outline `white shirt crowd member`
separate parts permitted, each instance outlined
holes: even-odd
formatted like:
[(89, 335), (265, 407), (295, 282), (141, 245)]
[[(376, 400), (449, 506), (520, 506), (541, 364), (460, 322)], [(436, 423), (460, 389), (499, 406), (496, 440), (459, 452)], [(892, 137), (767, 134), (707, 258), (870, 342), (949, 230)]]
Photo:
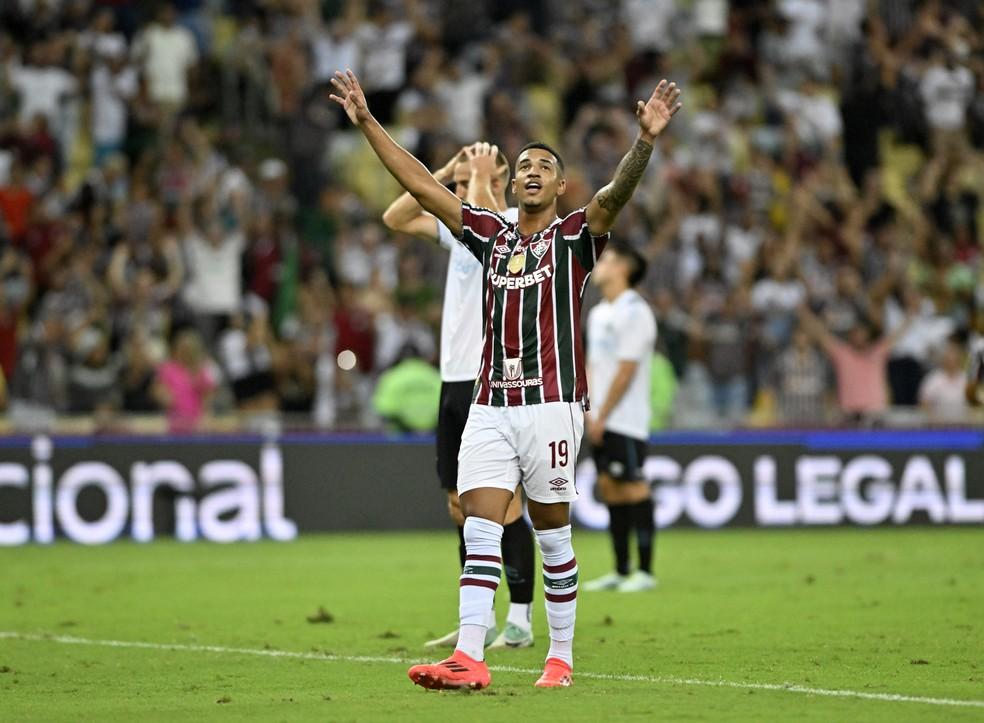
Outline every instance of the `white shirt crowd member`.
[(600, 409), (604, 406), (606, 397), (622, 361), (638, 362), (638, 366), (629, 386), (619, 403), (605, 421), (605, 430), (636, 439), (648, 439), (651, 413), (650, 396), (651, 361), (657, 333), (656, 321), (647, 301), (633, 289), (627, 289), (613, 301), (601, 300), (590, 312), (588, 318), (588, 348), (589, 384), (593, 407)]

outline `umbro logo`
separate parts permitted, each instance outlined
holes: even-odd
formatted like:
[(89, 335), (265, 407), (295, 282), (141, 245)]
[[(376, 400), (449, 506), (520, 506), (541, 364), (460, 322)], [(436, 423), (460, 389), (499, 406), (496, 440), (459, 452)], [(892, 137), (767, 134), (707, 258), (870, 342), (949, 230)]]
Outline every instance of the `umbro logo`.
[(549, 481), (548, 483), (555, 491), (560, 492), (565, 491), (567, 482), (564, 478), (556, 478)]

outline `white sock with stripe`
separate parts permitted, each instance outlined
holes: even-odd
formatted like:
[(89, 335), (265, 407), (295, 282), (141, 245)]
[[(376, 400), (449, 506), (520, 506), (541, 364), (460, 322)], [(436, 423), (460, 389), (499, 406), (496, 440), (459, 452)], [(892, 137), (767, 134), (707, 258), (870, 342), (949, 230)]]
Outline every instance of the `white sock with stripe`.
[(463, 533), (466, 549), (466, 560), (459, 584), (459, 614), (460, 624), (457, 648), (475, 660), (483, 661), (485, 637), (489, 622), (489, 614), (494, 602), (494, 596), (501, 577), (502, 567), (501, 553), (502, 525), (486, 519), (469, 516), (465, 521)]
[(536, 535), (543, 563), (546, 614), (550, 631), (551, 644), (546, 658), (558, 658), (573, 667), (573, 657), (572, 650), (576, 613), (576, 596), (578, 584), (578, 569), (571, 541), (571, 525), (551, 530), (537, 530)]

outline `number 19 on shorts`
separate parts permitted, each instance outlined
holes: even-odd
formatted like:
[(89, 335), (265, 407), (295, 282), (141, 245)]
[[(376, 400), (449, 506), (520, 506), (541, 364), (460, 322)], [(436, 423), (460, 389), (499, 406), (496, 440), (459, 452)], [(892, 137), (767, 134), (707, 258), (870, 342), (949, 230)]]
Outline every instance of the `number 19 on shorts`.
[(568, 444), (567, 440), (551, 441), (549, 445), (551, 452), (551, 468), (567, 467), (569, 454), (568, 449)]

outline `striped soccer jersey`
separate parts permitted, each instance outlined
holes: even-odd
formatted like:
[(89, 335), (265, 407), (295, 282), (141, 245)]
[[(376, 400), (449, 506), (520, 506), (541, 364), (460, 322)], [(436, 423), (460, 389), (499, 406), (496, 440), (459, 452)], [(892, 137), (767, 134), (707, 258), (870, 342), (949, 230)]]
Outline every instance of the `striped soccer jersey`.
[(473, 402), (493, 406), (512, 406), (562, 401), (587, 403), (587, 385), (580, 320), (582, 296), (589, 276), (609, 236), (591, 236), (584, 207), (552, 223), (546, 229), (523, 238), (516, 224), (495, 213), (462, 203), (462, 242), (483, 265), (483, 356)]

